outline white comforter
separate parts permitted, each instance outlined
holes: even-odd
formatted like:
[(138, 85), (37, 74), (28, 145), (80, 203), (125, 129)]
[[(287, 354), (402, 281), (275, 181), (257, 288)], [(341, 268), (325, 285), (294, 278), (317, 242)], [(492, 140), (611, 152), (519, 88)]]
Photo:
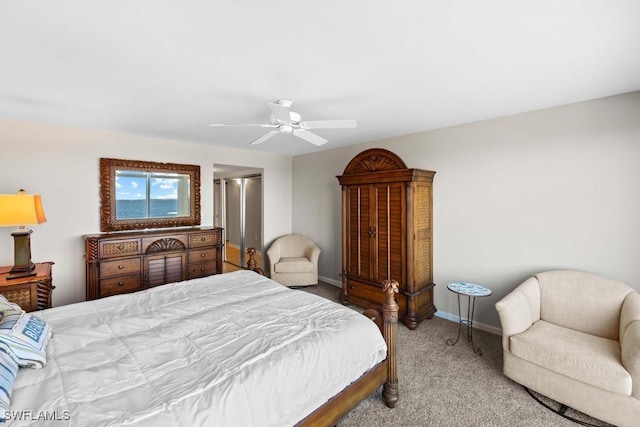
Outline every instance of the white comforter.
[(54, 333), (47, 349), (48, 364), (41, 370), (20, 369), (11, 400), (12, 419), (7, 422), (8, 426), (26, 425), (30, 422), (18, 420), (21, 410), (23, 418), (70, 418), (62, 421), (33, 421), (37, 425), (109, 426), (124, 425), (147, 426), (282, 426), (294, 424), (386, 357), (386, 346), (375, 324), (355, 311), (306, 292), (291, 290), (249, 270), (156, 287), (146, 291), (49, 309), (35, 314), (51, 324)]

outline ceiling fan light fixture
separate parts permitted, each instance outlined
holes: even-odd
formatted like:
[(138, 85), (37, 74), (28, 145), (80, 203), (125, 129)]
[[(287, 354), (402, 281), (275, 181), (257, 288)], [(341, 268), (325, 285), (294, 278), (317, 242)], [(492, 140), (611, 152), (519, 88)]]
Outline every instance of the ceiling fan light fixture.
[(290, 117), (290, 121), (295, 124), (298, 124), (301, 120), (301, 116), (300, 114), (296, 112), (290, 111), (289, 113)]
[(291, 100), (285, 99), (280, 99), (276, 101), (276, 105), (277, 104), (283, 107), (289, 108), (291, 107), (293, 103)]

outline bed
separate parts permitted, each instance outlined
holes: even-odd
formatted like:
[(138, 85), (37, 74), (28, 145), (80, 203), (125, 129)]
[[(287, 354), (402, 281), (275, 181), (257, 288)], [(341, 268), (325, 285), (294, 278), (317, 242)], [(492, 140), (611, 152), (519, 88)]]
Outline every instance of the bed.
[[(10, 411), (29, 411), (31, 419), (38, 415), (65, 421), (66, 425), (79, 426), (133, 425), (138, 426), (182, 426), (229, 425), (252, 426), (332, 425), (383, 384), (386, 406), (393, 407), (398, 398), (395, 353), (397, 310), (393, 295), (395, 282), (385, 283), (387, 301), (381, 310), (366, 310), (365, 315), (310, 293), (288, 289), (252, 271), (242, 270), (153, 288), (145, 291), (48, 309), (34, 314), (51, 325), (53, 334), (47, 347), (47, 364), (41, 369), (21, 368), (14, 384)], [(31, 421), (10, 415), (9, 426), (28, 425)], [(36, 425), (48, 425), (41, 418)]]

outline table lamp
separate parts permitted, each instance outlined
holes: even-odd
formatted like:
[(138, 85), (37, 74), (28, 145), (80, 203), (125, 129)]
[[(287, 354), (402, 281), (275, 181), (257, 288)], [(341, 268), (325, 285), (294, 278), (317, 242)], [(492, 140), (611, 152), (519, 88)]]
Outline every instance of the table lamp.
[(30, 235), (33, 231), (25, 226), (39, 224), (46, 221), (45, 213), (43, 209), (40, 195), (33, 195), (25, 194), (25, 190), (21, 190), (16, 194), (0, 194), (0, 227), (13, 226), (18, 226), (19, 228), (11, 234), (14, 238), (14, 265), (9, 273), (8, 279), (35, 275), (35, 265), (31, 260)]

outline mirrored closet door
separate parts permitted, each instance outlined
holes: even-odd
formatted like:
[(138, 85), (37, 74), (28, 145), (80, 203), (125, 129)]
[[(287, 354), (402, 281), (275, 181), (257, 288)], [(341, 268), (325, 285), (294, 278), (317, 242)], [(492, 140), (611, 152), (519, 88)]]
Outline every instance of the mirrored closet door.
[(246, 267), (248, 259), (247, 254), (247, 249), (252, 247), (256, 249), (255, 259), (258, 267), (263, 268), (262, 227), (262, 170), (258, 170), (241, 166), (223, 165), (215, 164), (214, 169), (214, 225), (224, 228), (225, 238), (224, 259), (226, 263), (236, 267)]

